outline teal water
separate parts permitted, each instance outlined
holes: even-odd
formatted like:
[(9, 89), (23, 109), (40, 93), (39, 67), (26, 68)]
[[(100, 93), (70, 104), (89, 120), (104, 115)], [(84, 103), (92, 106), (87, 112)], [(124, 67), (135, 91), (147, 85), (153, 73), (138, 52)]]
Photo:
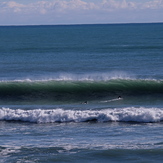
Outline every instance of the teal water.
[(162, 53), (163, 49), (163, 23), (156, 24), (143, 24), (69, 25), (47, 26), (1, 26), (0, 29), (0, 138), (0, 162), (84, 162), (118, 162), (123, 160), (123, 162), (161, 162), (163, 158), (163, 137), (162, 133), (163, 111), (163, 65), (163, 57)]
[[(35, 78), (33, 79), (54, 78), (60, 76), (65, 73), (69, 73), (66, 75), (74, 75), (78, 74), (80, 79), (81, 74), (88, 75), (96, 73), (101, 75), (101, 73), (108, 73), (108, 75), (116, 71), (120, 72), (118, 76), (122, 75), (121, 71), (130, 75), (134, 75), (140, 78), (150, 78), (158, 79), (162, 78), (162, 43), (162, 37), (163, 33), (162, 28), (162, 24), (131, 24), (127, 25), (89, 25), (67, 26), (35, 26), (13, 27), (0, 27), (1, 45), (0, 43), (1, 62), (0, 66), (1, 72), (1, 79), (20, 79)], [(106, 78), (107, 75), (103, 74)]]

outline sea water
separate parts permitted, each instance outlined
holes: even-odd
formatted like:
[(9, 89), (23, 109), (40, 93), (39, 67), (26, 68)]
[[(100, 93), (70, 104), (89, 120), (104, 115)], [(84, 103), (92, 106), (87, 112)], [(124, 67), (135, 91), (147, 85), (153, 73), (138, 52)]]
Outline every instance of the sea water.
[(163, 24), (117, 24), (95, 25), (68, 25), (46, 26), (1, 26), (0, 29), (0, 162), (23, 163), (48, 162), (140, 162), (162, 162), (163, 158), (163, 67)]

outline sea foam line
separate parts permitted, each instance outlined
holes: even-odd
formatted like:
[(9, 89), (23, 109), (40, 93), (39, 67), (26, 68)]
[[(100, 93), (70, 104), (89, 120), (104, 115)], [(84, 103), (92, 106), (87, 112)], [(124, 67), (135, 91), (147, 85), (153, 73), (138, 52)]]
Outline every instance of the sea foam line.
[(21, 121), (38, 123), (42, 123), (69, 122), (86, 122), (90, 121), (103, 122), (142, 122), (146, 123), (151, 122), (158, 122), (163, 121), (163, 111), (162, 109), (154, 108), (142, 108), (144, 107), (137, 108), (133, 107), (130, 107), (126, 108), (111, 109), (97, 110), (74, 110), (54, 109), (48, 110), (40, 109), (30, 110), (16, 109), (16, 110), (8, 108), (1, 108), (0, 111), (0, 120), (3, 121)]
[(106, 81), (116, 79), (136, 79), (132, 77), (134, 76), (129, 74), (125, 73), (127, 72), (116, 71), (112, 71), (114, 72), (97, 73), (78, 74), (64, 73), (59, 74), (55, 74), (50, 77), (44, 76), (36, 78), (31, 77), (31, 78), (20, 79), (6, 80), (1, 80), (0, 82), (39, 82), (44, 81), (42, 82), (53, 81)]

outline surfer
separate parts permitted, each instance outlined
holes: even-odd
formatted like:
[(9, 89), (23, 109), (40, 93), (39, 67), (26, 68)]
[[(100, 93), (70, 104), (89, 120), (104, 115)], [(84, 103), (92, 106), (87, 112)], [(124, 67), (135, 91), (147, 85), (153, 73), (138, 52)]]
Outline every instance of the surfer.
[(118, 95), (118, 99), (121, 99), (123, 97), (119, 96)]
[(89, 102), (85, 101), (81, 104), (87, 104)]

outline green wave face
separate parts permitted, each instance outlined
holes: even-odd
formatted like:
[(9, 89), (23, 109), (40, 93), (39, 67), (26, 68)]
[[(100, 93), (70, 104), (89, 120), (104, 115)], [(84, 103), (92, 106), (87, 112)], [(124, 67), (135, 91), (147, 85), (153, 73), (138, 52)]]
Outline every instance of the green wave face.
[(96, 100), (107, 97), (124, 96), (135, 96), (148, 95), (153, 96), (157, 94), (162, 95), (163, 95), (163, 81), (149, 80), (123, 80), (115, 79), (117, 80), (101, 81), (46, 81), (18, 81), (0, 82), (0, 98), (4, 100), (39, 100), (44, 99), (49, 100), (62, 101), (67, 100), (65, 101), (82, 100)]

